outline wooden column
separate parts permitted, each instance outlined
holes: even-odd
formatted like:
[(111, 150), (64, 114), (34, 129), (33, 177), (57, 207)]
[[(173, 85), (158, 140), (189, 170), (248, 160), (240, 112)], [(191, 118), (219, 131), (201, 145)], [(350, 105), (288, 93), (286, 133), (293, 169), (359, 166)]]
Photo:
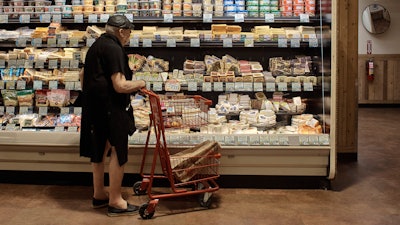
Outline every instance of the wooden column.
[(337, 63), (336, 69), (337, 79), (337, 111), (336, 118), (337, 122), (336, 137), (336, 148), (338, 153), (351, 153), (350, 157), (357, 157), (357, 143), (358, 111), (358, 93), (357, 89), (358, 65), (358, 1), (350, 0), (338, 0), (336, 1), (332, 1), (333, 9), (336, 5), (336, 17), (333, 18), (336, 23), (334, 27), (336, 34), (336, 40), (332, 40), (336, 43), (336, 49), (333, 50), (334, 57), (336, 57)]

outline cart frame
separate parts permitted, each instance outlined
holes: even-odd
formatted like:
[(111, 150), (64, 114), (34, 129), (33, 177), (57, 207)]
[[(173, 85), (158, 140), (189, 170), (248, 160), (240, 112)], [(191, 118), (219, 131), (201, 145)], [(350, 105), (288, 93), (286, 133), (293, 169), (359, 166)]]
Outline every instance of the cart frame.
[[(156, 205), (158, 204), (159, 199), (192, 195), (199, 195), (199, 199), (200, 205), (207, 208), (210, 207), (212, 192), (219, 190), (219, 185), (214, 180), (219, 177), (218, 170), (220, 153), (211, 151), (207, 155), (197, 156), (196, 160), (200, 159), (208, 162), (200, 165), (197, 169), (208, 168), (212, 168), (214, 172), (206, 175), (192, 177), (186, 181), (178, 181), (175, 173), (186, 169), (173, 170), (171, 166), (171, 156), (167, 144), (167, 140), (165, 134), (165, 127), (160, 97), (152, 91), (142, 88), (141, 92), (148, 96), (151, 112), (149, 116), (150, 122), (140, 168), (140, 173), (142, 180), (135, 183), (133, 187), (135, 194), (139, 195), (147, 193), (150, 201), (142, 205), (138, 211), (143, 219), (150, 219), (154, 214)], [(153, 155), (151, 168), (148, 174), (144, 173), (146, 159), (149, 149), (149, 142), (153, 126), (156, 139), (155, 147)], [(153, 194), (152, 189), (155, 179), (167, 179), (171, 188), (171, 193)], [(197, 100), (205, 101), (210, 106), (212, 102), (198, 95), (190, 96)], [(158, 159), (163, 174), (156, 174), (156, 167)], [(186, 187), (192, 185), (191, 191)]]

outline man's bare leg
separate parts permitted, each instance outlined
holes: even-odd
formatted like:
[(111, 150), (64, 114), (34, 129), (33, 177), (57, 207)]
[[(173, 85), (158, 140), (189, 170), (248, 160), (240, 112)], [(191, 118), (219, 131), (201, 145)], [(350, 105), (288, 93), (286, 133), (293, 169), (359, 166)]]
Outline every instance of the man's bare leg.
[(116, 208), (122, 209), (126, 209), (127, 207), (127, 201), (126, 201), (122, 198), (121, 189), (122, 182), (124, 174), (124, 167), (125, 165), (120, 166), (118, 160), (117, 154), (115, 148), (111, 146), (111, 151), (109, 169), (109, 178), (110, 182), (109, 193), (109, 205)]

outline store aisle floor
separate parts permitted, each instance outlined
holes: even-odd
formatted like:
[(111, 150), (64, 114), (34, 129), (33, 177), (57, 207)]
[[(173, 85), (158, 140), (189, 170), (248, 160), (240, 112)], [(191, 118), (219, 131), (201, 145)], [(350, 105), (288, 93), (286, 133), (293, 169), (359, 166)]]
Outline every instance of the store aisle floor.
[[(293, 225), (340, 225), (344, 224), (381, 225), (394, 225), (400, 224), (400, 151), (400, 136), (398, 132), (400, 125), (400, 108), (359, 108), (359, 153), (357, 162), (340, 162), (337, 177), (332, 183), (332, 190), (266, 189), (222, 189), (215, 193), (211, 209), (205, 210), (199, 208), (195, 198), (189, 197), (165, 200), (161, 200), (154, 217), (150, 220), (142, 220), (139, 215), (135, 216), (110, 218), (106, 216), (106, 209), (94, 209), (90, 208), (91, 200), (91, 187), (85, 186), (35, 185), (0, 183), (0, 225), (79, 225), (83, 224), (94, 225), (130, 225), (135, 224), (156, 225), (211, 225), (215, 224), (232, 225), (265, 225), (269, 224), (278, 225), (282, 224)], [(133, 196), (131, 187), (124, 187), (124, 193), (131, 203), (141, 204), (147, 201), (146, 196)]]

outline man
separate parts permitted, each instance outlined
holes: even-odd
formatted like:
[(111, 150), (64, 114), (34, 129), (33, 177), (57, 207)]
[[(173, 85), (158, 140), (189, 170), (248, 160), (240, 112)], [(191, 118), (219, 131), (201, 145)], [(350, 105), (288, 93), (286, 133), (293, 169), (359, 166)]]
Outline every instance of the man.
[[(82, 88), (82, 114), (80, 144), (80, 156), (89, 157), (92, 165), (94, 191), (92, 200), (93, 208), (98, 208), (108, 206), (108, 216), (132, 215), (138, 211), (138, 207), (130, 204), (122, 198), (121, 187), (124, 174), (124, 166), (127, 162), (128, 140), (128, 136), (134, 132), (134, 124), (132, 111), (128, 109), (130, 105), (130, 94), (146, 86), (145, 82), (141, 80), (137, 81), (132, 81), (132, 72), (129, 67), (127, 54), (125, 52), (123, 47), (129, 40), (133, 25), (124, 15), (114, 15), (109, 18), (105, 27), (106, 32), (99, 37), (87, 52), (84, 69), (81, 74)], [(104, 183), (105, 158), (109, 155), (109, 188), (107, 193)]]

